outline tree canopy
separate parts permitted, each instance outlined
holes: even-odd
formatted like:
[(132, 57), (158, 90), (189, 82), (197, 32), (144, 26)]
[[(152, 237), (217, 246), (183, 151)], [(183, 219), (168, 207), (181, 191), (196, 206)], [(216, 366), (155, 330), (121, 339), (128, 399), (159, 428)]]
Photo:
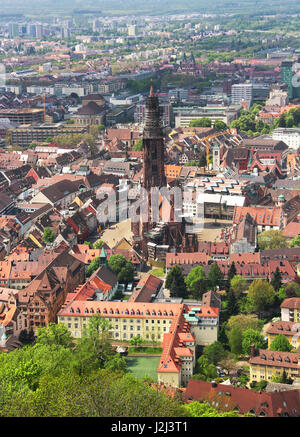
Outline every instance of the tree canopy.
[(249, 355), (251, 350), (251, 345), (254, 344), (256, 348), (262, 349), (266, 348), (266, 343), (263, 336), (257, 331), (253, 329), (246, 329), (242, 334), (242, 349), (244, 354)]
[(127, 282), (132, 282), (134, 278), (135, 268), (132, 262), (129, 260), (124, 256), (120, 254), (114, 254), (116, 255), (111, 255), (108, 261), (108, 265), (111, 270), (116, 274), (119, 281), (122, 282), (129, 283)]
[(288, 246), (287, 239), (282, 235), (281, 231), (270, 229), (272, 230), (269, 230), (265, 231), (258, 235), (258, 245), (261, 251), (262, 250), (274, 249), (287, 248)]
[(275, 291), (272, 285), (265, 280), (261, 279), (255, 279), (251, 284), (248, 291), (248, 299), (253, 307), (254, 311), (259, 312), (264, 310), (273, 304), (275, 299)]
[(192, 127), (211, 127), (212, 123), (211, 119), (207, 117), (202, 117), (204, 118), (194, 119), (196, 120), (191, 120), (189, 126)]
[(202, 266), (195, 266), (189, 273), (185, 278), (185, 282), (189, 291), (193, 296), (196, 299), (201, 299), (202, 295), (207, 291), (207, 280)]
[(43, 237), (44, 242), (47, 243), (52, 243), (54, 241), (55, 237), (55, 233), (52, 228), (48, 227), (47, 226), (44, 230)]
[(168, 273), (166, 278), (165, 285), (166, 288), (169, 289), (172, 297), (186, 297), (187, 295), (187, 289), (182, 270), (178, 265), (175, 265)]
[(293, 348), (288, 339), (282, 334), (280, 334), (275, 337), (275, 339), (271, 342), (270, 349), (271, 350), (275, 351), (290, 352)]

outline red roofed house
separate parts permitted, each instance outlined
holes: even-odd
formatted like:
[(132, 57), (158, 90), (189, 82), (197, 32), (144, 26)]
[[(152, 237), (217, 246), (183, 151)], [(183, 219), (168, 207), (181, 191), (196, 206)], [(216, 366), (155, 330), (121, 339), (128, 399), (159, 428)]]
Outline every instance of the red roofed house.
[(189, 403), (194, 401), (203, 402), (207, 402), (213, 407), (222, 412), (230, 411), (231, 410), (236, 411), (242, 415), (249, 413), (253, 416), (260, 417), (300, 417), (300, 390), (292, 390), (263, 393), (257, 391), (220, 384), (213, 382), (209, 382), (197, 380), (190, 380), (184, 395), (185, 402)]
[(93, 300), (89, 291), (81, 301), (82, 289), (76, 292), (69, 293), (63, 306), (58, 315), (58, 322), (64, 324), (75, 338), (81, 337), (89, 318), (94, 314), (110, 319), (112, 326), (112, 335), (115, 340), (129, 340), (135, 336), (139, 336), (147, 341), (153, 340), (162, 342), (163, 352), (158, 367), (158, 381), (176, 387), (186, 385), (193, 372), (195, 364), (195, 348), (197, 344), (209, 344), (217, 340), (217, 335), (219, 319), (219, 309), (204, 306), (190, 307), (184, 304), (164, 303), (133, 302), (127, 301), (122, 302)]
[(273, 208), (251, 207), (246, 207), (236, 206), (234, 210), (233, 217), (233, 224), (239, 224), (240, 222), (247, 213), (254, 219), (257, 225), (258, 232), (263, 232), (263, 231), (272, 229), (279, 230), (283, 228), (283, 213), (282, 208)]
[(207, 264), (208, 260), (207, 254), (203, 252), (195, 252), (191, 253), (166, 253), (166, 274), (176, 265), (182, 267), (184, 274), (189, 274), (190, 270), (199, 265)]
[(291, 297), (293, 298), (288, 298), (284, 300), (281, 304), (281, 319), (282, 321), (293, 322), (300, 322), (300, 298), (298, 297)]
[(273, 374), (277, 376), (282, 375), (285, 370), (287, 377), (293, 380), (300, 378), (300, 354), (291, 352), (283, 352), (260, 349), (255, 349), (253, 345), (251, 349), (251, 354), (249, 362), (250, 366), (250, 382), (254, 381), (258, 382), (262, 380), (268, 381), (272, 381)]

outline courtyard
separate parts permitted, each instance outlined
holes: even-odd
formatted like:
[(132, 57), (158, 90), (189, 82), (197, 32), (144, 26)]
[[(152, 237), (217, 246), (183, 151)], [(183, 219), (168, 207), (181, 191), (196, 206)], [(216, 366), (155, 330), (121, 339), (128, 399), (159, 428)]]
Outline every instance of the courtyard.
[(142, 356), (143, 357), (133, 356), (126, 357), (126, 361), (128, 369), (128, 372), (133, 374), (136, 378), (141, 379), (147, 376), (151, 378), (155, 381), (157, 381), (157, 368), (160, 360), (160, 356), (151, 357), (153, 356), (146, 357)]

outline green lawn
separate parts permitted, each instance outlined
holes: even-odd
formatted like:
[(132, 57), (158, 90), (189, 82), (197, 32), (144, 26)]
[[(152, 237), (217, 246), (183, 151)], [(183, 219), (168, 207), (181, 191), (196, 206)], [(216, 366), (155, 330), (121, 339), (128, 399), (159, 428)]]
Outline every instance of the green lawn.
[(153, 269), (151, 272), (152, 275), (156, 277), (164, 277), (165, 275), (164, 270), (163, 268), (159, 268), (157, 269)]
[(129, 372), (139, 379), (143, 379), (146, 376), (150, 377), (157, 382), (157, 368), (159, 363), (160, 357), (158, 357), (126, 357), (126, 360)]
[(138, 353), (151, 354), (157, 354), (161, 355), (163, 350), (161, 347), (137, 347), (131, 346), (128, 351), (130, 355), (131, 354)]

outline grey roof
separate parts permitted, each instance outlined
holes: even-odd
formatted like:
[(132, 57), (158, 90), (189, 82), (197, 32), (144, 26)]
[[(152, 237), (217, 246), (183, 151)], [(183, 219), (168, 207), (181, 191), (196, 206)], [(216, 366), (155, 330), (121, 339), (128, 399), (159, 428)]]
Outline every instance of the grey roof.
[(93, 274), (103, 281), (113, 287), (117, 284), (118, 280), (116, 275), (113, 271), (108, 268), (104, 266), (102, 266)]

